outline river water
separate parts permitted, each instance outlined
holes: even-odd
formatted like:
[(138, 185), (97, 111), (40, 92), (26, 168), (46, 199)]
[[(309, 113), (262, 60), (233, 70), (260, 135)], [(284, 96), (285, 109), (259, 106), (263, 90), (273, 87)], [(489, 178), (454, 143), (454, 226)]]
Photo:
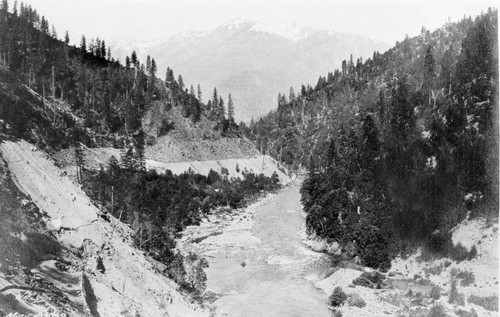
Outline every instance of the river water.
[(333, 316), (326, 304), (326, 295), (314, 287), (313, 283), (329, 266), (330, 262), (326, 255), (312, 251), (301, 243), (301, 238), (298, 234), (304, 223), (304, 217), (301, 212), (299, 185), (295, 184), (285, 189), (278, 194), (256, 208), (249, 226), (236, 226), (216, 236), (205, 239), (201, 244), (205, 244), (204, 253), (210, 265), (206, 270), (207, 278), (207, 289), (223, 296), (214, 302), (216, 316), (262, 316)]

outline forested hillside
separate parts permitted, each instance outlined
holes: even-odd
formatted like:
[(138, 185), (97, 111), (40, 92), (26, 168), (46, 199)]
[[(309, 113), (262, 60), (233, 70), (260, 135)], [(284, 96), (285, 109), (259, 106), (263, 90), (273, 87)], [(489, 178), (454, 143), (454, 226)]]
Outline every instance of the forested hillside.
[[(26, 140), (45, 152), (55, 158), (57, 153), (71, 153), (70, 165), (75, 167), (77, 181), (101, 212), (100, 216), (107, 221), (113, 217), (129, 225), (133, 232), (133, 240), (137, 248), (147, 251), (150, 256), (168, 266), (167, 273), (192, 291), (194, 286), (184, 283), (183, 259), (173, 253), (174, 236), (188, 225), (196, 224), (208, 213), (217, 208), (233, 208), (242, 207), (258, 195), (281, 187), (276, 174), (269, 177), (246, 170), (236, 170), (242, 177), (229, 179), (227, 170), (212, 171), (207, 175), (198, 175), (190, 170), (177, 176), (168, 171), (162, 174), (146, 169), (146, 148), (153, 145), (163, 137), (170, 137), (167, 144), (159, 144), (154, 150), (160, 153), (166, 149), (171, 151), (170, 142), (182, 138), (180, 144), (194, 149), (198, 139), (218, 141), (230, 137), (233, 142), (223, 142), (221, 147), (232, 148), (233, 152), (242, 153), (255, 151), (252, 145), (242, 139), (234, 120), (234, 110), (230, 94), (227, 103), (227, 111), (223, 100), (214, 88), (212, 99), (206, 105), (201, 102), (201, 92), (185, 88), (180, 74), (176, 80), (172, 69), (168, 69), (164, 80), (158, 78), (155, 59), (148, 56), (144, 64), (139, 61), (135, 52), (126, 57), (124, 65), (112, 57), (105, 41), (98, 38), (89, 40), (82, 36), (79, 48), (69, 45), (69, 36), (66, 32), (63, 40), (59, 40), (54, 26), (49, 27), (49, 22), (30, 6), (15, 3), (11, 9), (7, 0), (2, 0), (0, 11), (0, 142)], [(105, 162), (96, 170), (86, 166), (84, 148), (111, 147), (120, 149), (120, 157), (98, 157), (98, 161)], [(218, 144), (209, 143), (199, 147), (205, 150)], [(64, 179), (72, 177), (64, 171)], [(100, 153), (110, 153), (103, 149)]]
[[(145, 113), (154, 108), (170, 109), (177, 106), (183, 116), (196, 123), (208, 116), (213, 128), (226, 136), (230, 127), (234, 128), (231, 109), (229, 109), (227, 119), (223, 101), (214, 91), (215, 104), (208, 107), (200, 102), (201, 90), (196, 97), (192, 86), (190, 91), (184, 86), (181, 75), (175, 80), (173, 69), (168, 69), (163, 82), (158, 74), (155, 59), (148, 56), (145, 62), (139, 61), (135, 52), (126, 57), (123, 65), (112, 57), (104, 39), (86, 39), (83, 34), (79, 47), (69, 45), (69, 36), (67, 32), (60, 40), (53, 26), (31, 6), (22, 4), (9, 9), (9, 1), (3, 0), (0, 10), (0, 69), (3, 80), (0, 92), (3, 101), (0, 106), (0, 114), (16, 135), (30, 138), (42, 147), (54, 150), (68, 146), (68, 142), (76, 141), (76, 129), (84, 133), (80, 141), (89, 146), (108, 146), (123, 147), (127, 138), (136, 137), (142, 129), (142, 119)], [(157, 137), (175, 129), (175, 123), (167, 116), (154, 119), (160, 121), (152, 137)], [(42, 108), (41, 118), (34, 119), (30, 112), (33, 104)], [(228, 107), (233, 107), (230, 99)], [(67, 137), (61, 139), (61, 133)]]
[(469, 213), (498, 212), (498, 123), (495, 119), (498, 114), (498, 29), (496, 8), (489, 10), (476, 18), (466, 17), (458, 23), (450, 23), (432, 32), (423, 28), (420, 35), (406, 38), (384, 53), (375, 52), (369, 60), (351, 58), (343, 62), (341, 69), (320, 77), (315, 88), (303, 86), (297, 97), (292, 91), (288, 98), (283, 94), (278, 97), (278, 110), (245, 128), (247, 134), (261, 150), (297, 170), (307, 168), (308, 175), (302, 186), (302, 200), (307, 216), (307, 229), (322, 237), (339, 242), (351, 257), (358, 256), (367, 266), (387, 268), (390, 258), (409, 247), (424, 243), (432, 252), (453, 253), (458, 257), (467, 257), (460, 248), (452, 248), (449, 243), (449, 230)]

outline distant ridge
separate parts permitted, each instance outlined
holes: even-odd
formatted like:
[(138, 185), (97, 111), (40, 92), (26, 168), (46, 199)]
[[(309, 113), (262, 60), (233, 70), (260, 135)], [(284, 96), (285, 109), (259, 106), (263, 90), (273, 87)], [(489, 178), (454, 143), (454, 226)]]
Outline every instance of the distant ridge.
[(223, 97), (232, 94), (235, 104), (235, 114), (237, 121), (248, 121), (252, 118), (256, 119), (277, 107), (277, 96), (280, 91), (288, 96), (291, 85), (298, 92), (302, 83), (309, 83), (314, 87), (318, 78), (324, 71), (340, 67), (342, 61), (350, 56), (367, 58), (372, 56), (374, 51), (382, 52), (389, 48), (388, 44), (372, 40), (364, 36), (308, 27), (287, 23), (267, 23), (237, 18), (221, 25), (210, 32), (192, 31), (184, 31), (168, 38), (141, 43), (115, 43), (112, 47), (113, 55), (124, 57), (135, 49), (142, 60), (149, 54), (157, 60), (160, 77), (168, 66), (181, 73), (186, 84), (201, 85), (205, 101), (210, 97), (215, 86)]

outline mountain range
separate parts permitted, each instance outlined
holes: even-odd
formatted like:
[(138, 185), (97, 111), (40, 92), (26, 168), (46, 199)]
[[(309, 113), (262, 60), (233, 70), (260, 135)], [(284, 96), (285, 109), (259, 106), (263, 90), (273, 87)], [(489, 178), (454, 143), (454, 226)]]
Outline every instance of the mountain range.
[(361, 57), (366, 58), (371, 57), (374, 51), (384, 51), (389, 48), (388, 44), (376, 41), (364, 36), (305, 27), (295, 24), (273, 23), (262, 23), (241, 19), (235, 19), (208, 32), (194, 31), (184, 31), (169, 38), (139, 43), (124, 42), (112, 44), (112, 53), (122, 60), (135, 49), (142, 62), (148, 54), (156, 60), (160, 76), (169, 67), (181, 74), (187, 86), (200, 84), (205, 102), (212, 96), (213, 88), (217, 87), (219, 93), (225, 100), (231, 92), (235, 106), (235, 117), (237, 121), (248, 121), (252, 118), (256, 119), (277, 107), (277, 96), (280, 91), (288, 96), (291, 86), (296, 91), (300, 89), (300, 84), (305, 83), (315, 84), (320, 74), (340, 67), (342, 60), (349, 59), (351, 53), (354, 58)]

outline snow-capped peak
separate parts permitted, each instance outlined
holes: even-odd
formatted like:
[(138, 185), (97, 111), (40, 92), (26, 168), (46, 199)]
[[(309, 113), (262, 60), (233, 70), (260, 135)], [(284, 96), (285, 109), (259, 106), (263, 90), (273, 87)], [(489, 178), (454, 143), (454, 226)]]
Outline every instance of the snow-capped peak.
[(311, 33), (314, 29), (307, 28), (300, 26), (295, 23), (291, 24), (287, 23), (262, 23), (260, 22), (255, 24), (252, 28), (253, 31), (267, 33), (277, 35), (290, 40), (294, 41), (298, 41), (307, 38)]
[(176, 39), (174, 38), (191, 39), (195, 39), (208, 35), (208, 33), (203, 31), (191, 30), (185, 30), (178, 33), (171, 37), (171, 38)]
[(237, 18), (221, 25), (218, 29), (225, 31), (243, 31), (263, 33), (275, 35), (279, 36), (292, 41), (298, 41), (306, 38), (315, 32), (322, 31), (315, 29), (301, 26), (295, 23), (285, 23), (263, 22), (258, 22), (241, 18)]
[(254, 24), (255, 24), (255, 22), (245, 19), (241, 18), (237, 18), (221, 25), (220, 27), (229, 30), (233, 30), (241, 28), (243, 25)]

